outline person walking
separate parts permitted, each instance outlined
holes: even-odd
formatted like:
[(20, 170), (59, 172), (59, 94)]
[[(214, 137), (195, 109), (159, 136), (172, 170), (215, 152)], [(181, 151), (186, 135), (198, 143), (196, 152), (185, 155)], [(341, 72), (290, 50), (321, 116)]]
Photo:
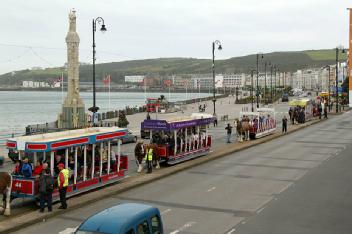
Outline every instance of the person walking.
[(58, 178), (58, 184), (60, 197), (61, 207), (60, 205), (59, 209), (67, 209), (66, 196), (68, 184), (69, 174), (69, 172), (67, 168), (66, 170), (63, 163), (59, 163), (58, 166), (59, 170), (60, 170)]
[(328, 110), (327, 111), (328, 107), (328, 106), (325, 102), (324, 104), (323, 111), (324, 115), (324, 119), (327, 119), (328, 118), (327, 114)]
[(230, 138), (231, 140), (232, 129), (232, 127), (229, 122), (227, 125), (227, 127), (225, 127), (225, 130), (227, 130), (227, 143), (231, 143)]
[(153, 164), (152, 166), (153, 160), (153, 149), (152, 144), (150, 144), (146, 151), (145, 158), (145, 159), (147, 166), (147, 173), (152, 173)]
[(143, 170), (143, 166), (142, 164), (144, 153), (144, 149), (143, 145), (144, 141), (143, 140), (139, 140), (137, 144), (136, 145), (134, 150), (136, 163), (138, 168), (137, 171), (139, 173)]
[(287, 123), (288, 121), (285, 115), (282, 120), (282, 133), (285, 134), (287, 133)]
[(214, 118), (213, 126), (214, 124), (214, 128), (215, 126), (216, 128), (218, 123), (217, 116), (214, 112), (213, 116)]
[(39, 177), (39, 183), (40, 203), (40, 211), (41, 213), (44, 212), (45, 207), (45, 203), (47, 203), (48, 211), (51, 212), (52, 210), (52, 195), (54, 187), (54, 180), (50, 173), (50, 170), (49, 170), (46, 165), (46, 169), (43, 169)]

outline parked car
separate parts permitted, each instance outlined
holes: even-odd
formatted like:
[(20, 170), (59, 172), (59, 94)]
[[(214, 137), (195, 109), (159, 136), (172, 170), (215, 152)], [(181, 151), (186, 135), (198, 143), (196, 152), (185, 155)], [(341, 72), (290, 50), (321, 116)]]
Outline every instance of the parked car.
[(123, 144), (128, 143), (133, 143), (137, 142), (137, 135), (133, 134), (133, 132), (132, 131), (128, 131), (127, 135), (123, 138), (122, 137), (122, 142)]
[(282, 97), (281, 101), (284, 102), (288, 102), (289, 100), (289, 95), (286, 93), (285, 92), (282, 96)]
[(163, 226), (161, 217), (160, 212), (157, 208), (150, 205), (137, 203), (124, 203), (109, 208), (102, 211), (90, 217), (83, 222), (74, 233), (79, 234), (106, 233), (104, 234), (141, 234), (145, 233), (156, 234), (163, 234)]

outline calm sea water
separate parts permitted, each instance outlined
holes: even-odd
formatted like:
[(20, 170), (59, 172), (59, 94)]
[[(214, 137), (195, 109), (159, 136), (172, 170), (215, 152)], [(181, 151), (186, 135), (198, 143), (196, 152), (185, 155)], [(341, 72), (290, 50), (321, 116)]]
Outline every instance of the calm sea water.
[[(5, 91), (0, 93), (0, 106), (1, 110), (0, 121), (0, 140), (8, 136), (13, 133), (21, 134), (24, 133), (25, 126), (32, 124), (40, 124), (57, 120), (57, 116), (61, 110), (62, 98), (62, 92), (48, 92), (26, 91)], [(145, 104), (145, 94), (136, 92), (132, 93), (126, 92), (111, 92), (110, 96), (111, 102), (111, 109), (122, 109), (127, 106), (133, 107)], [(180, 101), (194, 98), (210, 96), (208, 93), (188, 93), (188, 96), (184, 93), (170, 93), (170, 101)], [(96, 105), (100, 108), (100, 112), (108, 111), (109, 95), (107, 92), (98, 92), (96, 95)], [(84, 101), (86, 109), (92, 106), (92, 92), (82, 92), (81, 95)], [(163, 94), (168, 99), (169, 95), (166, 91), (165, 93), (147, 93), (146, 97), (156, 98)]]

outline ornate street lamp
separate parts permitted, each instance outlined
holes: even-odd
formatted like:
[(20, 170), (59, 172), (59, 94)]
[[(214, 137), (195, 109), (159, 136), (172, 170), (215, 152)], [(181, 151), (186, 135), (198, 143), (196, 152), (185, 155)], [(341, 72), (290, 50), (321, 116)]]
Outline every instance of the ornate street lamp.
[(251, 111), (254, 112), (254, 104), (253, 89), (254, 89), (253, 86), (253, 80), (254, 72), (256, 72), (256, 70), (251, 70), (251, 87), (250, 91), (251, 103)]
[(336, 67), (335, 72), (336, 70), (336, 75), (335, 79), (336, 87), (335, 86), (336, 90), (336, 113), (338, 113), (338, 104), (339, 106), (338, 101), (339, 97), (338, 90), (338, 72), (339, 74), (338, 67), (338, 63), (339, 59), (338, 54), (339, 56), (339, 51), (340, 49), (342, 53), (345, 53), (345, 49), (343, 48), (336, 47)]
[(330, 65), (326, 65), (328, 66), (323, 67), (323, 69), (327, 69), (328, 71), (328, 108), (329, 112), (331, 111), (330, 98)]
[[(259, 78), (259, 58), (260, 54), (258, 53), (257, 52), (256, 59), (256, 68), (257, 66), (256, 70), (257, 74), (256, 81), (256, 103), (258, 109), (259, 107), (259, 80), (258, 82)], [(261, 55), (261, 59), (265, 58), (264, 57), (262, 53)]]
[(95, 75), (95, 62), (96, 58), (95, 56), (96, 52), (95, 47), (96, 47), (95, 42), (95, 37), (96, 27), (97, 23), (102, 25), (101, 26), (100, 31), (102, 32), (106, 32), (107, 30), (105, 26), (104, 19), (101, 17), (97, 17), (95, 20), (94, 18), (92, 22), (93, 40), (93, 46), (92, 44), (93, 50), (93, 106), (88, 109), (90, 111), (94, 113), (96, 113), (99, 109), (100, 108), (96, 106), (96, 94)]
[(216, 113), (216, 109), (215, 104), (216, 100), (215, 91), (216, 93), (215, 84), (215, 47), (217, 44), (218, 48), (216, 49), (221, 50), (222, 50), (222, 46), (220, 41), (219, 40), (215, 40), (217, 41), (212, 42), (212, 67), (213, 83), (213, 114), (215, 117)]

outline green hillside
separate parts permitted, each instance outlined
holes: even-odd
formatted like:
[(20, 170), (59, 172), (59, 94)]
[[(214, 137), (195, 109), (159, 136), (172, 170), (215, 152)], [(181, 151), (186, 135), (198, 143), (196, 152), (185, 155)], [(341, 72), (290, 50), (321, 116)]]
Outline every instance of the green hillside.
[[(99, 64), (96, 65), (96, 76), (98, 81), (107, 74), (111, 74), (115, 83), (122, 83), (125, 75), (139, 75), (162, 76), (178, 74), (188, 74), (211, 73), (211, 59), (182, 58), (159, 58), (155, 59), (136, 60)], [(313, 50), (297, 52), (276, 52), (265, 54), (260, 66), (260, 70), (264, 72), (264, 62), (269, 61), (279, 67), (280, 71), (291, 72), (304, 68), (308, 68), (321, 67), (326, 65), (335, 63), (335, 50)], [(23, 80), (41, 81), (45, 81), (49, 82), (60, 76), (63, 71), (63, 68), (48, 68), (43, 70), (25, 70), (4, 74), (0, 76), (0, 85), (20, 85)], [(250, 73), (251, 70), (256, 68), (256, 54), (239, 57), (236, 57), (224, 60), (216, 60), (216, 73)], [(80, 81), (91, 81), (92, 69), (92, 65), (82, 65), (80, 68)], [(346, 54), (339, 54), (341, 60), (346, 59)], [(269, 65), (266, 70), (270, 70)]]

